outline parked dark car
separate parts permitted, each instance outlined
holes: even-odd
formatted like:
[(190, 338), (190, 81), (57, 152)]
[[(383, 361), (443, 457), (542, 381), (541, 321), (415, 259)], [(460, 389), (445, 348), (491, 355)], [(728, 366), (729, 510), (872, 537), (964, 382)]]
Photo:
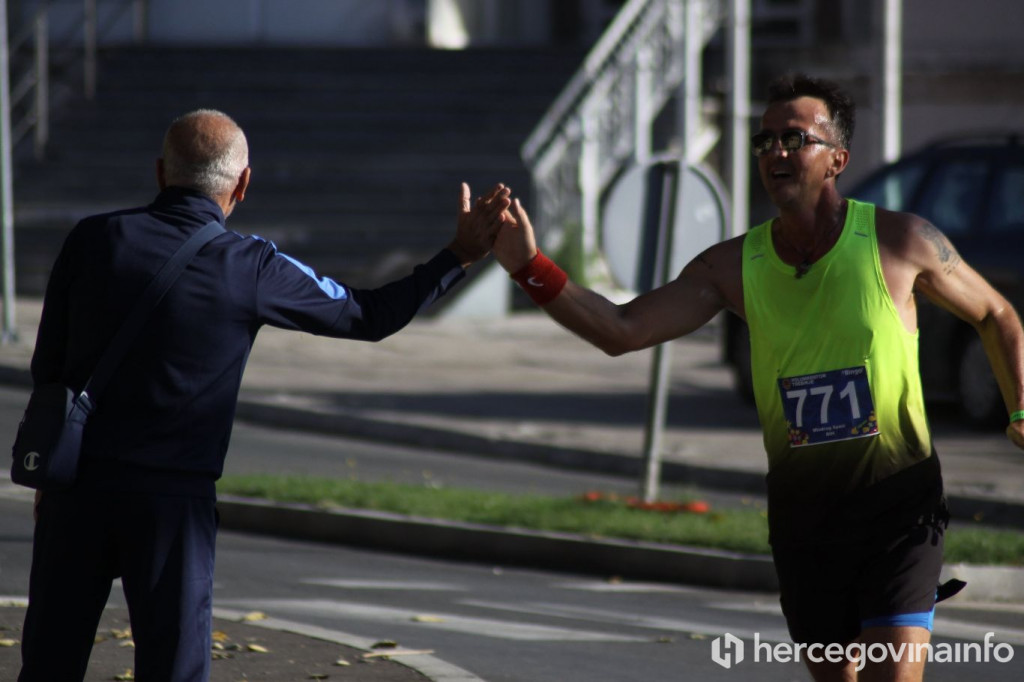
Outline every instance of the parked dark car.
[[(950, 238), (966, 262), (974, 267), (1021, 311), (1024, 307), (1024, 147), (1018, 134), (965, 136), (930, 145), (894, 163), (882, 167), (844, 194), (894, 210), (905, 211), (927, 218)], [(971, 326), (919, 296), (920, 358), (924, 392), (930, 402), (954, 402), (968, 423), (982, 428), (1004, 423), (1008, 416), (978, 336)], [(748, 333), (744, 322), (728, 314), (724, 325), (723, 344), (725, 360), (735, 369), (737, 390), (746, 398), (752, 400)]]

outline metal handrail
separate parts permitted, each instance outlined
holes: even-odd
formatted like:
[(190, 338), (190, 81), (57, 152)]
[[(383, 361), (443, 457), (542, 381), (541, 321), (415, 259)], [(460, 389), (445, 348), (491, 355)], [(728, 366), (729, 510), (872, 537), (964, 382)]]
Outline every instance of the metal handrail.
[[(599, 205), (602, 194), (627, 165), (650, 155), (650, 132), (655, 116), (688, 76), (699, 78), (699, 69), (689, 68), (695, 53), (687, 44), (697, 40), (702, 47), (725, 17), (722, 0), (629, 0), (619, 11), (577, 71), (521, 147), (521, 155), (532, 176), (537, 222), (548, 250), (574, 246), (585, 262), (576, 264), (576, 275), (590, 279), (588, 263), (596, 260)], [(686, 130), (686, 139), (695, 139), (700, 131)]]
[(650, 12), (652, 3), (648, 0), (630, 0), (615, 16), (610, 24), (587, 55), (583, 63), (560, 93), (522, 146), (521, 155), (528, 164), (532, 163), (555, 138), (558, 130), (577, 110), (581, 101), (590, 90), (601, 73), (607, 68), (641, 13)]
[[(97, 77), (97, 51), (99, 40), (105, 30), (116, 23), (129, 7), (135, 16), (133, 24), (136, 42), (141, 42), (145, 28), (144, 18), (147, 8), (147, 0), (107, 0), (107, 4), (116, 6), (113, 12), (108, 12), (108, 24), (100, 26), (98, 6), (102, 0), (80, 0), (80, 24), (75, 20), (73, 31), (56, 39), (50, 39), (50, 11), (56, 3), (52, 0), (41, 0), (37, 5), (34, 15), (13, 32), (8, 42), (8, 50), (11, 55), (30, 52), (27, 66), (14, 76), (9, 103), (11, 111), (15, 113), (11, 123), (11, 146), (15, 146), (31, 132), (33, 136), (33, 150), (37, 158), (43, 158), (49, 139), (51, 53), (75, 44), (81, 30), (82, 64), (82, 93), (88, 101), (95, 97)], [(24, 105), (30, 96), (32, 105)]]

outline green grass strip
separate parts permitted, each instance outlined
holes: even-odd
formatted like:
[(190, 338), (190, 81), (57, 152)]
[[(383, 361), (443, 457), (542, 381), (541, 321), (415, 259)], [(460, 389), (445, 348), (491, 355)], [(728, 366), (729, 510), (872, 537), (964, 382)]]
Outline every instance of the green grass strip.
[[(672, 513), (638, 510), (613, 500), (585, 501), (578, 497), (558, 497), (487, 492), (476, 490), (301, 476), (251, 475), (224, 477), (217, 485), (220, 494), (333, 507), (382, 511), (415, 516), (533, 530), (569, 532), (597, 538), (614, 538), (703, 547), (759, 554), (769, 553), (766, 516), (763, 510), (751, 507), (714, 509), (708, 513)], [(999, 564), (1024, 566), (1024, 533), (1018, 531), (972, 528), (957, 522), (946, 535), (945, 559), (947, 563)]]

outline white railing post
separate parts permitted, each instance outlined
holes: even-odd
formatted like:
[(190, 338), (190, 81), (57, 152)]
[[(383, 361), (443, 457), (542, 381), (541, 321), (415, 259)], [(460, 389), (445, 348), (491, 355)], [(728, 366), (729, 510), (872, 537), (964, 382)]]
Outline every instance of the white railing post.
[(699, 159), (696, 142), (700, 129), (700, 117), (702, 73), (703, 29), (704, 0), (688, 0), (685, 4), (684, 34), (685, 74), (683, 85), (683, 95), (682, 138), (684, 157), (689, 163), (696, 163)]
[(35, 18), (35, 40), (34, 53), (35, 87), (34, 110), (34, 153), (36, 158), (40, 160), (44, 158), (49, 137), (49, 33), (48, 14), (43, 10), (39, 10)]
[(750, 33), (751, 27), (750, 0), (732, 0), (729, 23), (727, 57), (729, 64), (731, 86), (729, 100), (731, 115), (729, 140), (731, 161), (729, 165), (732, 225), (729, 233), (734, 236), (746, 232), (748, 217), (750, 154), (748, 142), (750, 127)]
[(634, 108), (635, 114), (633, 123), (634, 147), (634, 161), (639, 165), (645, 164), (650, 157), (652, 150), (652, 133), (650, 124), (655, 112), (651, 111), (651, 95), (654, 88), (652, 75), (653, 59), (650, 46), (642, 46), (636, 56), (635, 103)]
[(17, 342), (18, 336), (15, 321), (15, 291), (14, 258), (12, 169), (12, 143), (11, 136), (9, 62), (7, 12), (6, 0), (0, 0), (0, 246), (2, 251), (3, 281), (3, 315), (2, 342), (5, 344)]
[(900, 156), (902, 144), (901, 135), (902, 111), (902, 0), (884, 0), (883, 42), (882, 155), (883, 161), (889, 163), (896, 161)]
[(579, 162), (579, 181), (581, 206), (580, 245), (583, 261), (584, 276), (588, 270), (591, 258), (597, 252), (600, 191), (600, 142), (599, 113), (595, 102), (581, 111), (580, 118), (582, 141)]

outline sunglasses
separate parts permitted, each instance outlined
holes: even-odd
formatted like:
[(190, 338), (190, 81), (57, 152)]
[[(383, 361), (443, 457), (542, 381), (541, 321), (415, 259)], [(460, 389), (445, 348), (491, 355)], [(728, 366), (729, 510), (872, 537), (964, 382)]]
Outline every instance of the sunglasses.
[(778, 135), (768, 131), (762, 131), (752, 136), (751, 140), (753, 155), (759, 157), (769, 152), (774, 147), (775, 139), (779, 140), (782, 150), (786, 152), (795, 152), (809, 144), (819, 144), (834, 148), (836, 145), (797, 129), (790, 129), (782, 132)]

